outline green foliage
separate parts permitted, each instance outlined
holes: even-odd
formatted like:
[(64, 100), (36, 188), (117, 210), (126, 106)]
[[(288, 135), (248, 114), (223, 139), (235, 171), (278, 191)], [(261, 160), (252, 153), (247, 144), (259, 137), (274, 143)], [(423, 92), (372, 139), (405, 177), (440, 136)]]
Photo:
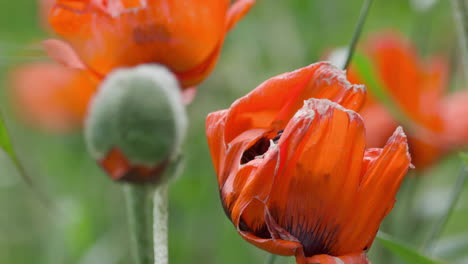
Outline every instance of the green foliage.
[(465, 166), (468, 166), (468, 153), (462, 152), (460, 152), (459, 155), (462, 160), (465, 164)]
[(427, 256), (425, 256), (414, 249), (395, 239), (389, 235), (381, 232), (378, 233), (377, 239), (384, 247), (396, 255), (406, 263), (409, 264), (441, 264), (443, 263), (432, 259)]
[(11, 143), (7, 128), (2, 116), (0, 113), (0, 147), (13, 159), (11, 160), (16, 160), (16, 156), (13, 150), (12, 143)]
[[(204, 120), (207, 113), (228, 107), (235, 99), (243, 95), (268, 78), (319, 61), (329, 49), (349, 45), (363, 0), (299, 0), (287, 1), (258, 1), (251, 11), (226, 38), (218, 65), (210, 78), (198, 87), (196, 100), (188, 107), (190, 127), (184, 151), (187, 163), (182, 176), (170, 187), (170, 264), (189, 263), (219, 264), (264, 263), (267, 253), (245, 242), (239, 235), (224, 213), (219, 198), (218, 188), (204, 133)], [(53, 215), (36, 204), (36, 199), (23, 184), (4, 184), (3, 179), (7, 171), (0, 167), (0, 263), (29, 264), (59, 264), (66, 263), (89, 264), (130, 264), (130, 245), (123, 199), (120, 186), (107, 179), (86, 151), (80, 133), (64, 135), (46, 134), (22, 125), (14, 116), (8, 116), (10, 135), (14, 136), (14, 148), (20, 152), (27, 168), (53, 196), (55, 202), (66, 209), (64, 214)], [(12, 48), (7, 50), (22, 50), (53, 35), (38, 27), (37, 0), (0, 1), (0, 56), (7, 55), (3, 43)], [(428, 34), (424, 31), (414, 30), (415, 14), (409, 7), (409, 0), (376, 1), (371, 10), (361, 40), (366, 39), (370, 32), (391, 28), (407, 33)], [(430, 27), (431, 35), (424, 42), (428, 51), (453, 49), (453, 26), (449, 4), (439, 0), (438, 6), (430, 17), (431, 22), (421, 21), (425, 29)], [(451, 170), (459, 165), (459, 159), (452, 157), (440, 166), (421, 189), (452, 187), (454, 180), (448, 177), (456, 173)], [(468, 231), (466, 224), (468, 212), (458, 209), (448, 224), (447, 235)], [(9, 86), (5, 85), (0, 90), (0, 102), (6, 106), (10, 100)], [(0, 78), (5, 82), (7, 72), (17, 65), (6, 68), (2, 57)], [(294, 263), (294, 258), (277, 257), (276, 264)], [(15, 59), (16, 64), (40, 60), (35, 56), (26, 60)], [(373, 263), (388, 264), (385, 258), (372, 258)], [(466, 208), (468, 197), (464, 197), (460, 207)], [(400, 207), (407, 201), (399, 200), (395, 207)], [(427, 221), (430, 216), (424, 215), (419, 216)]]

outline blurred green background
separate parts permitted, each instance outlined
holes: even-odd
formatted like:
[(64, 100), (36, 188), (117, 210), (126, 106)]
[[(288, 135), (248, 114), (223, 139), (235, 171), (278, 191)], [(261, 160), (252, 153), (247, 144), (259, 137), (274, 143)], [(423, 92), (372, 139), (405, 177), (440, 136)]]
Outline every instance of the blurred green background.
[[(0, 6), (0, 76), (2, 83), (0, 106), (11, 132), (19, 156), (34, 181), (57, 205), (58, 210), (51, 210), (44, 207), (19, 176), (11, 162), (4, 153), (0, 151), (0, 263), (17, 264), (68, 263), (91, 264), (131, 263), (130, 258), (127, 222), (121, 185), (110, 180), (86, 153), (81, 134), (51, 135), (37, 130), (19, 121), (9, 103), (7, 81), (9, 69), (17, 65), (39, 60), (44, 55), (29, 54), (27, 46), (51, 36), (40, 27), (36, 0), (23, 0), (11, 1), (1, 0)], [(173, 264), (184, 263), (264, 263), (267, 254), (242, 240), (223, 212), (219, 199), (216, 180), (204, 134), (204, 118), (209, 112), (228, 107), (235, 99), (245, 94), (269, 77), (299, 68), (317, 61), (331, 49), (347, 45), (351, 39), (363, 0), (259, 0), (255, 7), (227, 38), (218, 66), (209, 79), (199, 86), (197, 98), (188, 108), (190, 119), (189, 135), (185, 145), (187, 164), (183, 174), (170, 188), (170, 259)], [(416, 12), (409, 0), (376, 0), (364, 29), (364, 38), (369, 33), (390, 28), (400, 30), (418, 43), (423, 54), (439, 53), (449, 56), (453, 55), (456, 43), (449, 1), (438, 1), (433, 8), (424, 13)], [(416, 187), (405, 186), (407, 192), (416, 194), (415, 215), (423, 225), (412, 226), (404, 210), (405, 198), (399, 199), (392, 217), (399, 220), (387, 229), (415, 246), (422, 241), (438, 215), (442, 212), (455, 180), (460, 162), (456, 156), (448, 157), (426, 175)], [(434, 253), (446, 259), (448, 263), (468, 263), (468, 192), (465, 192)], [(371, 260), (386, 255), (376, 243), (371, 252)], [(281, 258), (277, 263), (292, 263), (292, 259)], [(455, 82), (451, 89), (463, 88)], [(390, 263), (382, 260), (375, 263)], [(422, 229), (418, 236), (416, 229)]]

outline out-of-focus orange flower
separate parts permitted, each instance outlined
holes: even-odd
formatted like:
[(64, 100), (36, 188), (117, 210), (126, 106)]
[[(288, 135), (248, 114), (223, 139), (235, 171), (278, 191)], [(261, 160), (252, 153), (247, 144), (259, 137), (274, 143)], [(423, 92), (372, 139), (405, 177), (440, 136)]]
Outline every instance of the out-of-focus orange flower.
[(73, 69), (64, 67), (58, 64), (43, 62), (39, 62), (19, 67), (14, 70), (11, 75), (11, 82), (14, 102), (13, 105), (21, 114), (35, 125), (50, 130), (61, 132), (66, 132), (80, 124), (86, 115), (88, 102), (94, 93), (98, 80), (91, 74), (85, 70)]
[(89, 69), (101, 77), (116, 68), (124, 66), (133, 66), (144, 63), (156, 63), (164, 65), (175, 73), (184, 88), (190, 87), (198, 84), (211, 72), (218, 58), (226, 34), (243, 16), (250, 8), (254, 4), (254, 0), (238, 0), (231, 5), (229, 0), (187, 0), (183, 1), (155, 0), (57, 0), (49, 19), (54, 30), (70, 44)]
[[(468, 92), (458, 92), (444, 98), (444, 90), (447, 85), (447, 64), (442, 58), (433, 58), (426, 62), (421, 62), (415, 50), (404, 38), (397, 34), (388, 32), (371, 37), (364, 47), (366, 54), (371, 60), (378, 76), (391, 98), (411, 123), (407, 129), (411, 154), (416, 168), (424, 168), (434, 163), (440, 155), (452, 149), (468, 143)], [(361, 114), (365, 121), (367, 130), (367, 140), (370, 146), (379, 147), (385, 144), (386, 137), (396, 128), (397, 122), (384, 107), (380, 104), (369, 94), (368, 101)], [(348, 75), (352, 83), (363, 83), (364, 81), (352, 65)]]
[(226, 34), (246, 13), (254, 3), (254, 0), (238, 0), (231, 4), (230, 0), (177, 1), (135, 0), (60, 0), (54, 1), (40, 0), (42, 16), (46, 12), (50, 13), (49, 18), (52, 28), (67, 41), (57, 40), (46, 40), (45, 45), (48, 55), (59, 63), (42, 63), (26, 65), (15, 71), (11, 82), (12, 93), (21, 111), (27, 118), (52, 131), (66, 131), (82, 125), (90, 99), (102, 79), (111, 71), (117, 68), (148, 63), (163, 64), (176, 74), (183, 89), (184, 102), (190, 102), (194, 95), (196, 85), (206, 78), (213, 68), (217, 60)]
[(209, 145), (217, 177), (224, 209), (242, 237), (258, 247), (278, 255), (295, 256), (298, 264), (312, 263), (333, 264), (337, 263), (356, 264), (369, 263), (365, 254), (371, 245), (381, 222), (392, 208), (395, 200), (395, 195), (410, 164), (406, 137), (399, 127), (383, 148), (366, 149), (364, 122), (357, 112), (362, 106), (365, 96), (364, 86), (353, 85), (347, 81), (344, 72), (326, 63), (317, 63), (307, 67), (269, 79), (247, 95), (239, 99), (228, 109), (212, 113), (207, 117), (206, 130)]

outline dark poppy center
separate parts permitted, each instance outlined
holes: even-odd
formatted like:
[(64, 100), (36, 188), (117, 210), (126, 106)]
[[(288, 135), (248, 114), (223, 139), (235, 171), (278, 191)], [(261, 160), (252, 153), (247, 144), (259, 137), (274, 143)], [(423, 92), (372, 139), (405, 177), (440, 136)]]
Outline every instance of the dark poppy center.
[(278, 131), (275, 137), (271, 139), (271, 138), (264, 136), (259, 139), (243, 153), (241, 160), (241, 164), (245, 164), (254, 159), (258, 156), (260, 156), (267, 152), (270, 146), (270, 139), (271, 141), (272, 139), (275, 144), (278, 142), (282, 135), (284, 130), (279, 130), (281, 131)]

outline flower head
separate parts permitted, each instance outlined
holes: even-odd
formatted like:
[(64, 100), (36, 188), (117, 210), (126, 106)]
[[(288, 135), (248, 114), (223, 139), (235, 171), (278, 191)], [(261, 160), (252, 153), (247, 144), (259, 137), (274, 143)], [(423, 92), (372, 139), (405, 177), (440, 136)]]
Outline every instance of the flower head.
[(181, 145), (185, 137), (187, 123), (185, 109), (182, 102), (177, 81), (174, 75), (164, 67), (160, 65), (142, 65), (142, 66), (125, 69), (119, 69), (108, 76), (92, 101), (85, 128), (85, 136), (89, 152), (100, 164), (114, 180), (119, 180), (145, 183), (149, 182), (160, 183), (163, 179), (165, 168), (179, 158)]
[(134, 0), (40, 0), (42, 16), (47, 12), (51, 26), (66, 42), (59, 40), (46, 40), (44, 45), (49, 56), (56, 61), (25, 65), (14, 71), (11, 80), (12, 96), (18, 104), (18, 108), (25, 117), (41, 127), (54, 132), (68, 131), (82, 125), (87, 112), (90, 99), (97, 90), (100, 83), (110, 72), (121, 67), (128, 67), (150, 63), (163, 65), (168, 68), (176, 75), (183, 93), (184, 103), (189, 103), (195, 95), (195, 86), (206, 78), (215, 65), (227, 32), (243, 17), (254, 3), (254, 0), (238, 0), (231, 4), (229, 0), (178, 1)]
[(361, 107), (366, 94), (363, 86), (349, 84), (344, 73), (327, 63), (316, 63), (304, 68), (269, 79), (247, 95), (237, 100), (229, 109), (211, 113), (206, 120), (206, 130), (224, 209), (242, 237), (249, 242), (274, 254), (296, 256), (297, 263), (368, 263), (365, 253), (371, 245), (382, 220), (393, 207), (395, 195), (410, 164), (405, 135), (399, 127), (383, 149), (366, 149), (364, 122), (357, 112)]
[(176, 74), (184, 88), (196, 85), (206, 78), (213, 68), (219, 55), (226, 33), (249, 9), (253, 4), (255, 0), (244, 0), (236, 1), (231, 7), (230, 0), (190, 0), (186, 1), (150, 0), (57, 0), (49, 19), (54, 30), (70, 44), (89, 69), (102, 77), (116, 68), (124, 66), (133, 66), (144, 63), (156, 63), (164, 65)]
[[(447, 85), (447, 65), (442, 58), (436, 57), (425, 63), (421, 62), (412, 46), (402, 37), (394, 33), (383, 33), (371, 38), (364, 45), (366, 53), (373, 64), (379, 78), (383, 84), (385, 89), (399, 108), (409, 120), (408, 134), (411, 154), (416, 168), (423, 168), (432, 164), (444, 153), (452, 149), (468, 143), (468, 123), (466, 103), (468, 103), (468, 92), (459, 92), (444, 98), (444, 90)], [(361, 113), (366, 123), (368, 143), (372, 146), (379, 147), (385, 144), (386, 138), (397, 126), (399, 120), (395, 120), (386, 109), (369, 94), (367, 103)], [(356, 68), (352, 66), (348, 76), (353, 83), (363, 83), (364, 81)]]

